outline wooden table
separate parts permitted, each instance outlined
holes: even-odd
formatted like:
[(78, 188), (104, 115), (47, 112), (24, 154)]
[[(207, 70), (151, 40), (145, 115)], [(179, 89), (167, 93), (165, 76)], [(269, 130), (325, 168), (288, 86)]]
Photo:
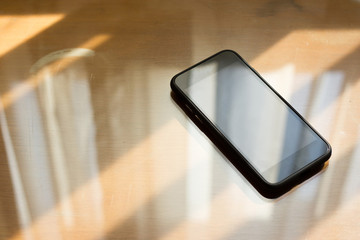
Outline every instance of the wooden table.
[[(163, 1), (159, 0), (143, 1), (90, 0), (64, 1), (9, 1), (1, 1), (0, 16), (0, 157), (0, 239), (21, 239), (264, 239), (360, 239), (360, 4), (359, 0), (307, 1), (264, 0), (250, 1), (229, 0), (225, 1)], [(170, 78), (180, 71), (222, 49), (232, 49), (238, 52), (274, 86), (333, 146), (333, 154), (328, 168), (293, 191), (277, 200), (267, 200), (261, 197), (247, 181), (231, 167), (224, 157), (171, 99)]]

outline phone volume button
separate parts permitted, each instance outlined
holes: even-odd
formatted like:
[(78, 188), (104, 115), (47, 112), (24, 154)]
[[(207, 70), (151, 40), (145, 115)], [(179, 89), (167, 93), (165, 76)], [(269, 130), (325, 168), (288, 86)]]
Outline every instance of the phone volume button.
[(191, 112), (193, 112), (189, 105), (185, 104), (187, 105), (185, 105), (187, 109)]
[(197, 120), (202, 124), (203, 124), (203, 122), (198, 115), (194, 114), (196, 115), (194, 115)]

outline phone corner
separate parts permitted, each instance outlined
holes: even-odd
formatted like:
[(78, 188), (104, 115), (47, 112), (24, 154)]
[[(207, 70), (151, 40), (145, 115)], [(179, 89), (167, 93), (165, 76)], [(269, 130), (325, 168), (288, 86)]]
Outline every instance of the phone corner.
[(332, 149), (331, 145), (327, 142), (326, 141), (327, 145), (326, 154), (328, 157), (329, 159), (332, 154)]
[(285, 189), (279, 186), (273, 185), (275, 184), (271, 184), (261, 187), (256, 187), (254, 186), (261, 195), (266, 198), (269, 199), (273, 200), (279, 198), (283, 195), (290, 190), (283, 190)]
[(233, 54), (238, 54), (235, 50), (231, 49), (226, 49), (228, 48), (222, 50), (218, 53), (228, 52), (235, 53)]
[(179, 74), (177, 74), (171, 78), (170, 83), (170, 88), (174, 91), (176, 88), (176, 82), (175, 84), (176, 78), (177, 78)]

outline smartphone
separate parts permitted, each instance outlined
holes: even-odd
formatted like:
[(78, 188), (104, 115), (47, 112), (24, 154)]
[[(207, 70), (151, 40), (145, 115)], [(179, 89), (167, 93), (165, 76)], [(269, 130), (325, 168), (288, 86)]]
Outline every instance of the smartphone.
[(196, 64), (174, 76), (171, 81), (171, 88), (176, 101), (225, 155), (230, 161), (265, 198), (277, 198), (317, 173), (326, 166), (331, 154), (331, 147), (323, 137), (281, 96), (238, 54), (231, 50), (224, 50)]

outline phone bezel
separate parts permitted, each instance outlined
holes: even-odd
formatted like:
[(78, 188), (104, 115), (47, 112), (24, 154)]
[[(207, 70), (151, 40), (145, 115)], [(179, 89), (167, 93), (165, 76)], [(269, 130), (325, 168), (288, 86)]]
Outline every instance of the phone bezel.
[[(237, 53), (232, 50), (223, 50), (209, 57), (190, 67), (175, 75), (172, 79), (170, 84), (173, 91), (178, 99), (177, 104), (183, 104), (190, 110), (190, 114), (194, 115), (201, 123), (201, 127), (211, 135), (206, 134), (215, 144), (220, 150), (219, 146), (227, 151), (229, 155), (234, 160), (229, 159), (234, 166), (246, 177), (251, 178), (251, 182), (254, 187), (258, 189), (260, 193), (266, 197), (271, 198), (278, 197), (305, 180), (320, 171), (330, 157), (331, 155), (331, 146), (285, 99), (253, 68)], [(199, 109), (177, 84), (176, 80), (179, 76), (200, 65), (225, 52), (230, 52), (238, 57), (260, 80), (289, 108), (296, 114), (299, 119), (305, 123), (326, 145), (326, 152), (322, 155), (308, 164), (304, 167), (291, 174), (282, 180), (274, 183), (266, 180), (263, 176), (238, 150), (218, 128), (213, 122), (209, 120), (205, 114)]]

